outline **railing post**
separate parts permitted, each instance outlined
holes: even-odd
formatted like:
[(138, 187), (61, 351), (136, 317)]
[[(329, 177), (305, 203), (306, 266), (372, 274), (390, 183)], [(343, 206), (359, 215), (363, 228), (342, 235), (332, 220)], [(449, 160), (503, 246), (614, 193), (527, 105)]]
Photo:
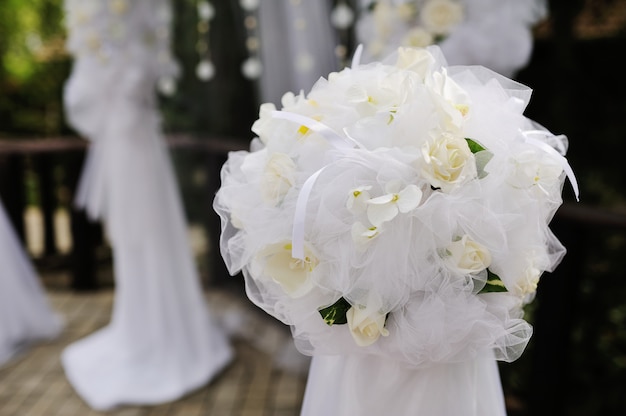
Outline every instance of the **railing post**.
[(84, 153), (79, 153), (68, 159), (68, 175), (70, 179), (70, 186), (72, 202), (71, 213), (71, 228), (73, 244), (72, 243), (71, 263), (72, 281), (71, 285), (74, 290), (82, 291), (97, 290), (98, 286), (95, 250), (98, 236), (97, 229), (97, 224), (90, 221), (85, 212), (76, 208), (73, 204), (73, 200), (81, 176), (82, 164), (84, 157)]
[(26, 241), (25, 236), (24, 211), (25, 206), (24, 165), (24, 156), (20, 152), (3, 156), (0, 165), (0, 193), (5, 209), (17, 235), (25, 246)]
[(33, 166), (39, 181), (39, 187), (40, 207), (43, 215), (44, 235), (44, 253), (46, 256), (53, 255), (57, 253), (55, 238), (54, 213), (56, 207), (55, 200), (55, 194), (56, 188), (53, 176), (53, 154), (41, 153), (33, 157)]

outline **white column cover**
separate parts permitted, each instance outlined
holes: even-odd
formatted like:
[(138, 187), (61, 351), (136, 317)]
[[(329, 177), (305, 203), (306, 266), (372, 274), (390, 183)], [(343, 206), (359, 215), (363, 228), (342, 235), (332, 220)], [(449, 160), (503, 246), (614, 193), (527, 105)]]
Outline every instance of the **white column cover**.
[(93, 217), (103, 220), (113, 248), (116, 291), (111, 321), (108, 326), (68, 346), (62, 353), (62, 363), (69, 380), (80, 396), (94, 409), (104, 410), (125, 404), (156, 404), (176, 399), (213, 379), (231, 361), (232, 353), (224, 331), (215, 324), (206, 303), (186, 234), (186, 221), (171, 161), (161, 131), (154, 90), (158, 77), (175, 75), (176, 66), (169, 52), (169, 28), (171, 13), (167, 0), (67, 0), (68, 47), (75, 57), (74, 67), (65, 89), (65, 102), (68, 120), (78, 132), (91, 141), (78, 192), (77, 203)]
[(56, 338), (63, 329), (64, 323), (60, 315), (55, 312), (49, 303), (46, 294), (35, 269), (25, 251), (8, 218), (3, 205), (0, 200), (0, 367), (37, 341)]
[(492, 359), (480, 359), (448, 364), (437, 364), (430, 367), (417, 369), (408, 367), (405, 363), (375, 356), (341, 356), (319, 355), (313, 357), (306, 388), (301, 416), (331, 415), (336, 416), (378, 416), (382, 415), (405, 416), (427, 415), (438, 416), (506, 416), (505, 404), (496, 361)]

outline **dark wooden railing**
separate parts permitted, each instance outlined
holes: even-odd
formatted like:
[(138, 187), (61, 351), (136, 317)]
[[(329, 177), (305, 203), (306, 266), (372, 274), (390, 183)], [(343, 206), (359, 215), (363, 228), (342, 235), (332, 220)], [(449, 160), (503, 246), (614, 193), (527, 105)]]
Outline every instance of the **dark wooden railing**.
[[(26, 163), (30, 164), (29, 168), (35, 172), (39, 182), (38, 203), (43, 216), (44, 252), (42, 256), (33, 260), (41, 267), (63, 267), (71, 271), (71, 287), (76, 290), (94, 290), (98, 288), (96, 251), (103, 243), (101, 224), (90, 221), (83, 210), (76, 209), (72, 203), (80, 176), (83, 161), (89, 142), (77, 137), (0, 140), (0, 197), (18, 235), (26, 244), (24, 216), (26, 201), (25, 181)], [(208, 182), (206, 192), (210, 195), (214, 194), (219, 186), (219, 172), (226, 159), (228, 152), (247, 148), (249, 141), (236, 138), (224, 137), (207, 137), (199, 138), (184, 134), (168, 135), (166, 139), (170, 149), (177, 151), (199, 152), (205, 156)], [(66, 196), (70, 213), (72, 248), (70, 254), (62, 255), (57, 252), (53, 217), (57, 199), (55, 193), (58, 187), (54, 180), (54, 169), (60, 166), (65, 173), (64, 184), (69, 192)], [(216, 250), (209, 250), (210, 275), (223, 277), (227, 272)], [(219, 247), (219, 220), (216, 215), (210, 215), (207, 224), (211, 247)], [(211, 207), (207, 207), (207, 212), (212, 212)]]

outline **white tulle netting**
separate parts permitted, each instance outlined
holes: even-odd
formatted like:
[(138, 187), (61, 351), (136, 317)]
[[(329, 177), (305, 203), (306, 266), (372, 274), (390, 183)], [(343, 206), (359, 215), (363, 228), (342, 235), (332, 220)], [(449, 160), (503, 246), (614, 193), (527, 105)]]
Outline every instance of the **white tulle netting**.
[(477, 65), (485, 66), (503, 75), (512, 76), (527, 64), (532, 51), (532, 30), (536, 24), (547, 17), (548, 10), (546, 0), (360, 0), (360, 12), (356, 27), (356, 36), (358, 41), (364, 44), (364, 59), (368, 61), (384, 58), (399, 46), (420, 47), (436, 44), (440, 46), (450, 64)]
[(549, 221), (562, 202), (561, 193), (566, 175), (576, 183), (565, 157), (566, 137), (556, 136), (522, 115), (532, 91), (483, 67), (448, 67), (437, 46), (426, 49), (401, 48), (384, 62), (357, 64), (319, 80), (308, 94), (285, 94), (280, 112), (269, 103), (261, 106), (250, 151), (232, 152), (222, 170), (222, 183), (213, 205), (222, 220), (221, 251), (230, 273), (244, 272), (248, 296), (256, 305), (291, 327), (297, 347), (305, 354), (375, 354), (397, 359), (416, 367), (445, 362), (459, 362), (495, 352), (496, 359), (513, 361), (522, 353), (532, 333), (532, 326), (523, 319), (523, 306), (532, 300), (541, 274), (557, 265), (566, 251), (549, 229)]

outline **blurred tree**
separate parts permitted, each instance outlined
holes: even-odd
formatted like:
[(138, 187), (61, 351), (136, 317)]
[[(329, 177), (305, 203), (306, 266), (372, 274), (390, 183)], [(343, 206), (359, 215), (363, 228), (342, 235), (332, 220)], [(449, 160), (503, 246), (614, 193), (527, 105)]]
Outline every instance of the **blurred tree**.
[(0, 135), (7, 136), (57, 135), (68, 131), (64, 120), (61, 96), (63, 83), (68, 74), (70, 61), (64, 49), (64, 30), (62, 24), (62, 0), (4, 0), (0, 12)]

